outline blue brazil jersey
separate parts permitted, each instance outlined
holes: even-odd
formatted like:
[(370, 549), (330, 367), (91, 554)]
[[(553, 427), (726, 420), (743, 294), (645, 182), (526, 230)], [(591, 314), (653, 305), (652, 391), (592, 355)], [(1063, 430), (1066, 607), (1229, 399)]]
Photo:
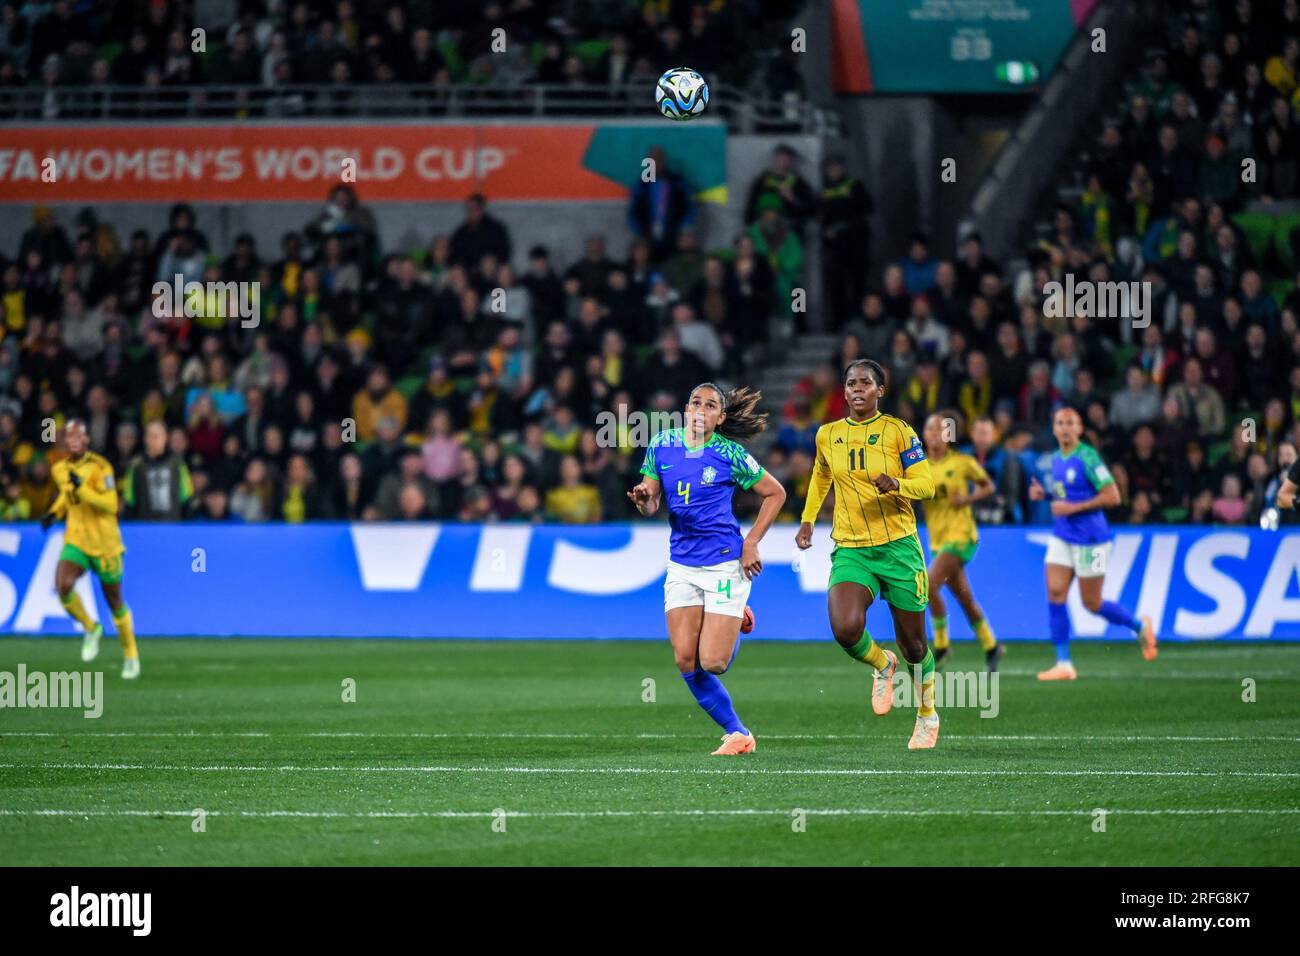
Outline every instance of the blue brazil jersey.
[[(1113, 483), (1113, 477), (1095, 449), (1081, 441), (1067, 458), (1058, 450), (1051, 458), (1051, 496), (1056, 499), (1076, 502), (1091, 499), (1106, 485)], [(1083, 545), (1096, 544), (1110, 540), (1111, 536), (1103, 510), (1095, 509), (1081, 514), (1054, 518), (1054, 535), (1069, 543)]]
[(641, 473), (660, 482), (668, 508), (671, 529), (670, 560), (694, 568), (740, 559), (742, 545), (739, 524), (732, 511), (732, 498), (735, 487), (749, 489), (762, 478), (763, 469), (743, 446), (716, 433), (701, 447), (689, 448), (684, 440), (684, 429), (671, 429), (655, 435), (646, 451)]

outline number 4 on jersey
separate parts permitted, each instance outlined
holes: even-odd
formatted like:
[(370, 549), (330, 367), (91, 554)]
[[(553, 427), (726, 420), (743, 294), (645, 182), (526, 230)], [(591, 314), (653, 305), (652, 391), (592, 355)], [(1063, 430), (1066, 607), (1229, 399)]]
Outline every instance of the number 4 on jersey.
[(677, 493), (683, 500), (683, 504), (689, 505), (690, 482), (677, 481)]

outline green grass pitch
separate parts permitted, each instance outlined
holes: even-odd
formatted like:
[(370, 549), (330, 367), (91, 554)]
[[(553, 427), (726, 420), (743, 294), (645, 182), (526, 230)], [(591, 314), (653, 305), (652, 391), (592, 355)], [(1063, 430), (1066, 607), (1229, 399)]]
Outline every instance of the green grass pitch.
[[(980, 718), (976, 709), (944, 709), (938, 750), (909, 753), (910, 710), (874, 717), (867, 699), (870, 673), (827, 643), (748, 643), (726, 680), (742, 716), (758, 736), (758, 752), (742, 758), (710, 758), (720, 733), (689, 699), (665, 643), (216, 640), (142, 640), (143, 680), (120, 681), (120, 650), (107, 639), (96, 665), (81, 665), (76, 640), (0, 638), (0, 671), (103, 669), (105, 709), (99, 720), (56, 709), (0, 709), (0, 854), (9, 865), (945, 864), (1300, 865), (1300, 645), (1165, 645), (1156, 663), (1143, 663), (1134, 644), (1076, 643), (1079, 682), (1041, 685), (1033, 675), (1052, 658), (1046, 644), (1011, 644), (1001, 676), (998, 717)], [(979, 669), (983, 657), (972, 644), (957, 645), (951, 667)], [(1242, 702), (1245, 678), (1255, 681), (1257, 701)], [(356, 702), (342, 701), (346, 678), (356, 681)], [(645, 678), (654, 678), (654, 702), (646, 702)], [(197, 833), (194, 810), (207, 813)]]

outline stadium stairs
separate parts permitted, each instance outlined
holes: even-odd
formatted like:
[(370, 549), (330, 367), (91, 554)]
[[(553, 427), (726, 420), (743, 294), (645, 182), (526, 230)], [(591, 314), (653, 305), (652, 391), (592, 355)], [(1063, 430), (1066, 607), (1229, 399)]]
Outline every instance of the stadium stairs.
[(783, 359), (765, 367), (757, 374), (753, 383), (764, 395), (764, 408), (769, 414), (769, 428), (761, 435), (747, 444), (750, 450), (761, 460), (774, 443), (777, 432), (781, 425), (781, 413), (795, 386), (819, 365), (831, 360), (839, 344), (839, 335), (824, 333), (810, 333), (796, 336), (782, 347)]

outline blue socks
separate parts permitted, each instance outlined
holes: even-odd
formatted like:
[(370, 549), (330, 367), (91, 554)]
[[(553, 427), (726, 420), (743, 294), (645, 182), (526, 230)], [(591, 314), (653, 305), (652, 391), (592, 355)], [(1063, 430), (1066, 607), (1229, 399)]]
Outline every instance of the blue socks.
[(737, 716), (730, 696), (717, 675), (701, 670), (697, 670), (691, 673), (682, 673), (683, 679), (700, 706), (726, 733), (739, 732), (747, 735), (748, 731)]
[(1070, 657), (1069, 649), (1070, 629), (1067, 607), (1064, 603), (1057, 604), (1048, 602), (1050, 634), (1058, 662), (1070, 662)]
[(1099, 612), (1101, 616), (1111, 623), (1128, 628), (1137, 633), (1141, 630), (1141, 623), (1126, 609), (1113, 601), (1104, 601), (1101, 606)]

